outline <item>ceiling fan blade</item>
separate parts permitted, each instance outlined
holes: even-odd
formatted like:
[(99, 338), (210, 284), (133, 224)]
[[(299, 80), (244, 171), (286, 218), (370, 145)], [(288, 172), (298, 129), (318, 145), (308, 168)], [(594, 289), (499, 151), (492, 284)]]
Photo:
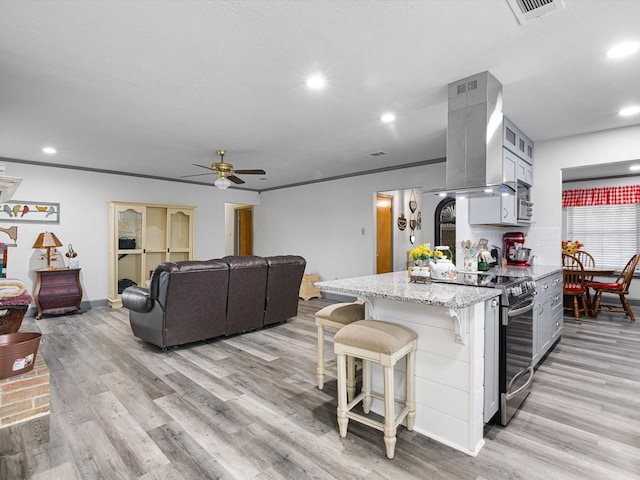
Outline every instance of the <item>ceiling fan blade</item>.
[(225, 178), (227, 178), (231, 181), (236, 184), (243, 184), (246, 182), (234, 175), (229, 175)]
[(210, 170), (214, 170), (209, 166), (207, 166), (196, 164), (191, 164), (195, 166), (196, 166)]
[(182, 176), (179, 178), (184, 178), (200, 176), (215, 174), (217, 172), (212, 171), (208, 173), (206, 173), (198, 174)]
[(249, 169), (245, 170), (234, 170), (235, 173), (242, 174), (266, 174), (266, 172), (264, 170), (260, 169)]

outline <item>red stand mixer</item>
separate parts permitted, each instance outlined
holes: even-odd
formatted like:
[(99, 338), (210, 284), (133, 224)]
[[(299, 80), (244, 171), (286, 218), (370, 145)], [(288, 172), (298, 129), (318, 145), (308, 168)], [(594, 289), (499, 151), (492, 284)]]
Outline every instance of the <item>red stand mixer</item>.
[(513, 266), (521, 266), (526, 267), (530, 266), (529, 260), (531, 255), (531, 249), (527, 248), (524, 248), (525, 234), (521, 232), (509, 232), (504, 234), (503, 238), (504, 242), (505, 254), (507, 260), (507, 264)]

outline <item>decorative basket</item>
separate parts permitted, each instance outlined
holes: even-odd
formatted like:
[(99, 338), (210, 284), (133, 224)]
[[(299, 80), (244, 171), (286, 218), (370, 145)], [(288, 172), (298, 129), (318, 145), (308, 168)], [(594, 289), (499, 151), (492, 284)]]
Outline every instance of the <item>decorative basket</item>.
[(28, 305), (14, 305), (10, 306), (0, 306), (0, 335), (10, 334), (18, 332), (24, 317), (28, 309)]
[(23, 332), (4, 335), (0, 335), (0, 380), (32, 371), (42, 334), (35, 332)]

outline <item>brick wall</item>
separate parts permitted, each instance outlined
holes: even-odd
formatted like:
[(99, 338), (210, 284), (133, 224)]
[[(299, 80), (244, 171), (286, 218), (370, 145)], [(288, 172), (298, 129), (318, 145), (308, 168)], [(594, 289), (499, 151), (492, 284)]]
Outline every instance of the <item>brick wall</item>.
[(50, 381), (49, 370), (42, 356), (37, 354), (33, 370), (24, 374), (0, 380), (0, 428), (50, 413), (50, 405), (49, 385)]

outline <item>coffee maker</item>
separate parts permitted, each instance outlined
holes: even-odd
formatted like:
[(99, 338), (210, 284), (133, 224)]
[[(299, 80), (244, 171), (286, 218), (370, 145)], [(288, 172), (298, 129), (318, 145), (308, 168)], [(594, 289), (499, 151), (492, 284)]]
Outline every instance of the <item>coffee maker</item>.
[(531, 252), (530, 248), (524, 248), (525, 235), (521, 232), (509, 232), (504, 234), (503, 238), (504, 242), (504, 250), (508, 265), (515, 266), (522, 266), (526, 267), (530, 266), (529, 260)]

